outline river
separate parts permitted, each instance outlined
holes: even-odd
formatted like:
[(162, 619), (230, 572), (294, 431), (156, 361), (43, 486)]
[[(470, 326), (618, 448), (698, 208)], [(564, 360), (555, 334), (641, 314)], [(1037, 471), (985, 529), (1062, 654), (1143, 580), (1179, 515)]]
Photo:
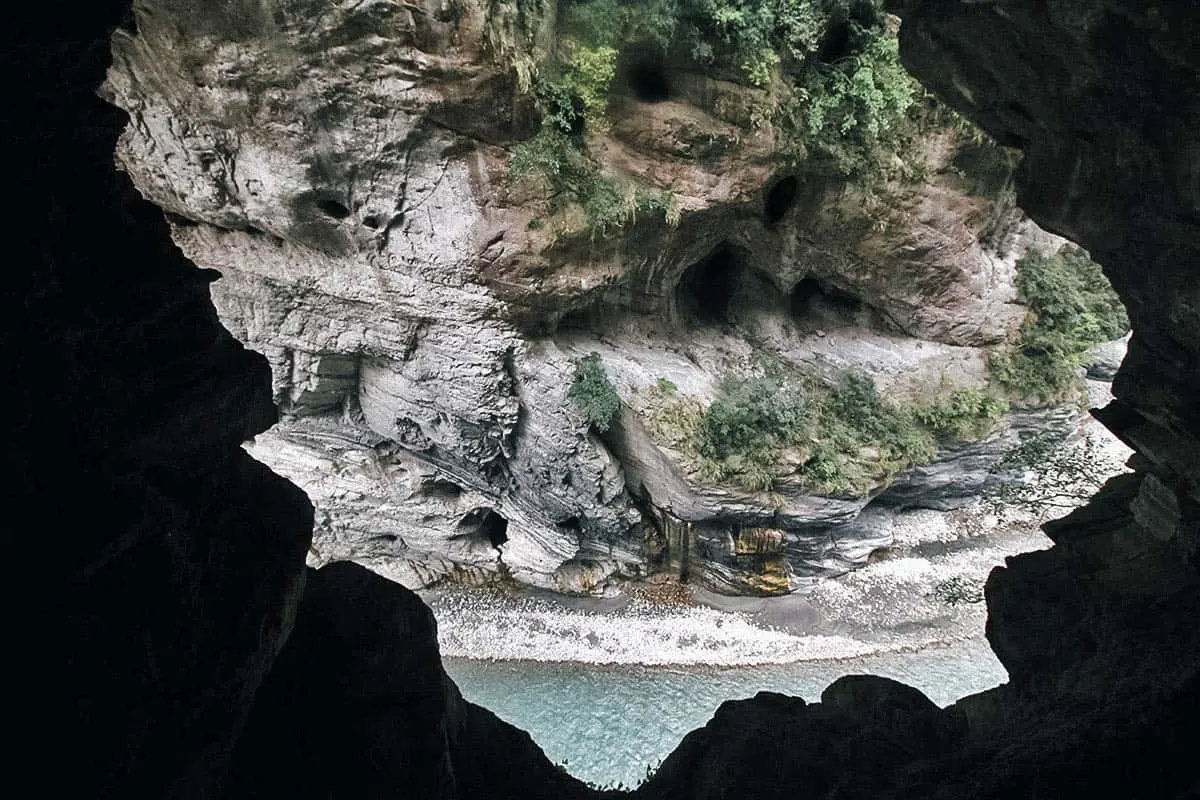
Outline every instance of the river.
[(839, 578), (822, 581), (806, 594), (773, 599), (723, 598), (696, 591), (697, 605), (660, 605), (637, 598), (589, 601), (528, 592), (459, 591), (423, 593), (438, 618), (440, 643), (447, 670), (466, 697), (530, 733), (551, 759), (582, 779), (599, 785), (635, 785), (693, 729), (705, 725), (721, 702), (771, 690), (818, 700), (821, 690), (839, 676), (865, 672), (892, 677), (920, 688), (939, 706), (1006, 681), (1007, 675), (982, 637), (986, 612), (980, 593), (986, 574), (1008, 555), (1043, 548), (1051, 543), (1032, 525), (992, 525), (980, 516), (919, 511), (906, 514), (891, 557)]
[[(820, 581), (808, 592), (781, 598), (728, 598), (693, 589), (694, 605), (662, 605), (636, 596), (601, 600), (573, 599), (547, 593), (460, 590), (422, 593), (437, 617), (445, 668), (466, 697), (530, 733), (550, 758), (581, 779), (601, 786), (636, 785), (692, 730), (704, 725), (722, 702), (770, 690), (817, 700), (824, 687), (843, 674), (870, 673), (895, 678), (918, 688), (940, 706), (1001, 683), (1008, 677), (984, 639), (986, 612), (982, 591), (988, 573), (1008, 556), (1051, 546), (1034, 518), (1014, 512), (997, 519), (983, 504), (948, 513), (917, 509), (898, 516), (893, 529), (894, 543), (887, 557), (847, 575)], [(1090, 455), (1098, 481), (1120, 470), (1130, 451), (1092, 420), (1083, 425), (1098, 447)], [(1103, 405), (1110, 397), (1107, 384), (1088, 382), (1092, 405)]]

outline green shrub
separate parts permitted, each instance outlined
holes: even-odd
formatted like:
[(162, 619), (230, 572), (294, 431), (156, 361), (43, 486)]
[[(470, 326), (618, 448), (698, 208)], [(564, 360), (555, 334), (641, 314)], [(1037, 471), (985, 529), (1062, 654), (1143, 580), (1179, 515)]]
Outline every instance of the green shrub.
[[(557, 40), (544, 52), (533, 44), (534, 18), (551, 12), (522, 0), (529, 7), (505, 24), (525, 32), (508, 36), (529, 51), (514, 62), (530, 71), (544, 126), (563, 134), (603, 130), (611, 84), (621, 52), (649, 53), (677, 63), (689, 61), (712, 75), (770, 89), (760, 113), (750, 118), (775, 124), (781, 155), (797, 164), (811, 161), (815, 169), (863, 178), (888, 172), (895, 159), (886, 157), (912, 138), (910, 111), (918, 87), (900, 64), (898, 44), (880, 0), (867, 0), (851, 8), (842, 0), (565, 0), (558, 5)], [(831, 63), (816, 58), (817, 49), (835, 31), (846, 43), (843, 52), (824, 55)], [(594, 204), (617, 210), (610, 197), (596, 196)], [(606, 216), (592, 210), (588, 218)]]
[(830, 164), (835, 172), (850, 176), (879, 169), (880, 151), (894, 148), (905, 128), (918, 86), (900, 64), (897, 39), (880, 33), (870, 34), (859, 30), (866, 44), (858, 54), (831, 65), (814, 65), (806, 74), (797, 91), (785, 105), (782, 123), (788, 143), (803, 157), (816, 157)]
[(919, 406), (914, 409), (915, 418), (939, 437), (963, 441), (978, 439), (987, 433), (1009, 410), (1008, 401), (982, 389), (961, 389), (952, 392), (948, 399)]
[(778, 464), (786, 448), (797, 445), (805, 438), (811, 423), (816, 417), (816, 409), (809, 401), (807, 389), (800, 380), (776, 370), (759, 376), (726, 378), (719, 387), (718, 397), (703, 412), (696, 427), (695, 453), (701, 460), (701, 475), (714, 483), (733, 482), (750, 491), (769, 490), (774, 483)]
[(1018, 262), (1016, 285), (1022, 297), (1036, 315), (1039, 326), (1044, 329), (1060, 332), (1070, 339), (1093, 344), (1122, 337), (1129, 329), (1129, 321), (1125, 309), (1101, 269), (1080, 247), (1066, 246), (1056, 254), (1033, 251)]
[(651, 388), (643, 402), (654, 434), (693, 460), (700, 479), (714, 484), (731, 483), (751, 491), (769, 491), (779, 477), (792, 473), (818, 492), (863, 495), (917, 464), (926, 463), (936, 457), (938, 435), (968, 440), (984, 435), (1007, 410), (1007, 401), (977, 389), (958, 389), (943, 401), (918, 405), (897, 405), (881, 398), (871, 378), (857, 371), (846, 372), (833, 386), (788, 364), (759, 363), (756, 375), (727, 377), (719, 386), (717, 396), (707, 407), (661, 383)]
[(1033, 251), (1018, 261), (1016, 283), (1021, 299), (1031, 310), (1022, 326), (1018, 342), (1011, 347), (993, 352), (989, 359), (989, 370), (994, 381), (1013, 395), (1049, 403), (1061, 399), (1075, 386), (1077, 373), (1097, 343), (1118, 338), (1129, 330), (1128, 317), (1119, 299), (1100, 269), (1081, 248), (1065, 247), (1056, 254)]
[(601, 127), (608, 102), (609, 86), (615, 74), (617, 51), (611, 47), (603, 46), (592, 47), (572, 42), (567, 45), (568, 54), (563, 82), (563, 89), (572, 96), (579, 98), (586, 127), (593, 129)]
[(581, 413), (587, 423), (597, 431), (602, 433), (608, 431), (620, 408), (620, 397), (605, 371), (599, 354), (594, 352), (577, 361), (573, 379), (568, 395)]

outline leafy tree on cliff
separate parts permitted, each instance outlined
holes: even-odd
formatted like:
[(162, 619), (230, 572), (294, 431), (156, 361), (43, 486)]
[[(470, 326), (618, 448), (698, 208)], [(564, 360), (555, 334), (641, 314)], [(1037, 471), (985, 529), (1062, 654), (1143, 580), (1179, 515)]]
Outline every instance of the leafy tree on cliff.
[(620, 398), (614, 386), (608, 377), (598, 353), (593, 352), (577, 361), (573, 380), (568, 395), (581, 413), (588, 424), (598, 432), (602, 433), (608, 430), (620, 409)]

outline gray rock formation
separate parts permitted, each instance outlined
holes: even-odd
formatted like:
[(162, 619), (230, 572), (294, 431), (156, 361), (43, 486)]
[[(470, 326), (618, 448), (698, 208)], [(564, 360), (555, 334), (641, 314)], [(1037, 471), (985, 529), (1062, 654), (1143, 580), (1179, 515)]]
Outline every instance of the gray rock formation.
[(1121, 339), (1099, 344), (1093, 349), (1090, 361), (1087, 365), (1087, 376), (1092, 379), (1110, 382), (1114, 379), (1127, 352), (1130, 336)]
[[(568, 221), (532, 225), (541, 196), (508, 176), (505, 149), (537, 127), (529, 96), (484, 45), (502, 19), (503, 5), (383, 2), (287, 5), (270, 14), (248, 4), (233, 16), (215, 8), (162, 9), (147, 0), (139, 5), (137, 33), (118, 31), (104, 95), (131, 114), (118, 157), (143, 194), (172, 214), (174, 239), (191, 260), (222, 272), (213, 297), (224, 322), (240, 340), (269, 357), (276, 400), (290, 422), (254, 444), (253, 455), (302, 485), (318, 507), (314, 561), (354, 558), (412, 586), (508, 580), (574, 592), (598, 592), (655, 568), (646, 538), (662, 540), (663, 515), (698, 524), (705, 533), (698, 579), (727, 591), (796, 589), (803, 575), (855, 563), (851, 528), (829, 538), (830, 527), (853, 519), (867, 500), (821, 497), (786, 475), (771, 496), (707, 484), (639, 423), (636, 393), (667, 377), (698, 402), (711, 401), (718, 380), (765, 353), (829, 376), (850, 367), (865, 370), (892, 396), (922, 397), (986, 382), (984, 348), (1010, 337), (1023, 316), (1012, 285), (1013, 261), (1028, 246), (1056, 241), (1003, 203), (979, 194), (956, 165), (953, 135), (932, 136), (925, 147), (931, 180), (871, 189), (812, 175), (791, 175), (794, 198), (766, 219), (761, 205), (770, 180), (770, 131), (736, 122), (763, 99), (757, 91), (679, 69), (675, 96), (663, 103), (640, 103), (626, 86), (615, 87), (608, 129), (591, 134), (591, 150), (605, 153), (605, 169), (672, 192), (680, 220), (674, 228), (651, 218), (599, 236)], [(978, 487), (987, 458), (1010, 436), (973, 449), (950, 448), (938, 462), (908, 476), (893, 491), (899, 503), (934, 505)], [(600, 351), (628, 408), (612, 438), (592, 436), (566, 395), (577, 357)], [(736, 530), (747, 526), (781, 531), (783, 561), (766, 583), (737, 564)], [(714, 158), (695, 159), (688, 129), (730, 140)], [(704, 288), (719, 268), (729, 291), (715, 310)]]

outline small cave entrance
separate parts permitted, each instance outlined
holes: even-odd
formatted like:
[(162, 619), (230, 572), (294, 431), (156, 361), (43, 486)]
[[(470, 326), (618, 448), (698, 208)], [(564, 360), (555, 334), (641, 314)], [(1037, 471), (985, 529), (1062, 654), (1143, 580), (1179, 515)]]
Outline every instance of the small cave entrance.
[(351, 213), (351, 209), (339, 200), (326, 196), (317, 200), (316, 205), (319, 210), (328, 217), (339, 220), (343, 220), (349, 217)]
[(797, 283), (791, 292), (790, 307), (792, 318), (802, 330), (811, 330), (870, 325), (871, 309), (862, 299), (852, 292), (840, 288), (826, 281), (811, 277), (806, 277)]
[(466, 514), (458, 524), (456, 537), (466, 537), (486, 542), (492, 547), (498, 549), (508, 541), (507, 529), (509, 521), (490, 507), (479, 507), (472, 510)]
[(879, 13), (870, 0), (855, 0), (843, 14), (835, 17), (827, 28), (818, 47), (817, 58), (822, 64), (832, 64), (859, 53), (870, 40), (870, 32), (878, 30), (885, 24)]
[(681, 278), (676, 291), (676, 308), (683, 321), (693, 321), (702, 324), (721, 324), (729, 321), (729, 306), (737, 281), (737, 273), (744, 268), (733, 248), (726, 244), (721, 244), (709, 256), (688, 268)]
[(775, 225), (795, 206), (799, 188), (799, 182), (797, 177), (793, 175), (788, 175), (774, 182), (768, 189), (765, 196), (764, 213), (768, 225)]
[(677, 322), (690, 326), (732, 325), (744, 322), (757, 313), (776, 308), (782, 303), (782, 296), (779, 290), (767, 276), (748, 262), (749, 254), (727, 243), (721, 243), (708, 256), (684, 270), (675, 291), (674, 306)]
[(640, 54), (624, 69), (625, 84), (632, 95), (642, 103), (659, 103), (671, 98), (672, 90), (665, 66), (661, 58)]

